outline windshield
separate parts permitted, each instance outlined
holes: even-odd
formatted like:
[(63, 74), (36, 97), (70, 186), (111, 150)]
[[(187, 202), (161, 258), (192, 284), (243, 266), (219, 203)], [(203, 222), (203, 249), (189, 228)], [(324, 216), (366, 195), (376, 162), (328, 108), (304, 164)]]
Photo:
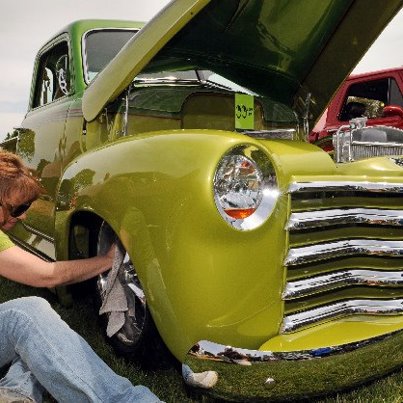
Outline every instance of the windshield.
[[(94, 30), (89, 32), (85, 35), (83, 48), (84, 70), (85, 79), (87, 83), (91, 82), (96, 76), (117, 54), (122, 48), (134, 35), (138, 31), (127, 29), (103, 29), (101, 30)], [(235, 91), (250, 93), (248, 90), (225, 78), (208, 70), (188, 70), (184, 71), (161, 71), (157, 73), (144, 73), (135, 78), (136, 82), (150, 83), (163, 82), (184, 82), (188, 83), (193, 81), (197, 82), (204, 82)]]
[[(199, 87), (198, 92), (214, 92), (231, 94), (244, 94), (256, 98), (262, 110), (266, 120), (278, 125), (296, 126), (296, 117), (292, 109), (265, 96), (260, 95), (245, 87), (225, 77), (227, 71), (220, 69), (220, 74), (206, 68), (193, 66), (187, 69), (183, 66), (177, 70), (162, 70), (139, 74), (134, 80), (134, 86), (140, 88), (151, 86), (171, 86), (182, 87), (181, 93), (190, 95), (195, 87)], [(89, 31), (84, 38), (83, 49), (84, 71), (86, 83), (90, 83), (96, 76), (117, 54), (126, 43), (134, 36), (137, 31), (133, 29), (104, 29)], [(182, 98), (165, 95), (166, 99), (163, 110), (177, 111), (182, 103)], [(179, 88), (174, 94), (179, 94)], [(144, 96), (141, 103), (145, 103)], [(163, 90), (159, 89), (160, 96)], [(178, 105), (176, 105), (175, 99), (177, 99)]]

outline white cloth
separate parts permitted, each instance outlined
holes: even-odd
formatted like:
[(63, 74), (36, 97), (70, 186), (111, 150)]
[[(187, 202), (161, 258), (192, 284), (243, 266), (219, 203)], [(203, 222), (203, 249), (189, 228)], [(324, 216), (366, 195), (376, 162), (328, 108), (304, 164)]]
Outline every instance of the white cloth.
[(116, 250), (111, 270), (108, 274), (106, 287), (104, 291), (104, 295), (102, 297), (102, 304), (99, 313), (100, 315), (104, 314), (108, 314), (108, 323), (106, 331), (107, 336), (111, 337), (119, 331), (123, 326), (125, 322), (125, 314), (128, 310), (127, 300), (124, 288), (120, 280), (119, 273), (120, 269), (121, 269), (125, 253), (124, 248), (118, 244)]

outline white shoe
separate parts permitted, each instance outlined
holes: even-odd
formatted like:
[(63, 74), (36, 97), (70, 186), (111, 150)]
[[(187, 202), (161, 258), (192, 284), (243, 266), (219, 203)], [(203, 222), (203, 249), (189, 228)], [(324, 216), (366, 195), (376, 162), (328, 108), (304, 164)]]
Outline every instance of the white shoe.
[(207, 371), (196, 373), (191, 370), (189, 366), (182, 364), (182, 374), (185, 381), (188, 385), (205, 389), (209, 389), (215, 386), (218, 380), (218, 375), (216, 371)]

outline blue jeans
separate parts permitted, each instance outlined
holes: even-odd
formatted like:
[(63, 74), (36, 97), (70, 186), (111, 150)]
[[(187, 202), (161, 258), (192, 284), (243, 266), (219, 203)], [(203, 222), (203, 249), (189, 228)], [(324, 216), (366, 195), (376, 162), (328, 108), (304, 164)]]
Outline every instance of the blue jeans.
[(26, 396), (37, 402), (42, 402), (42, 395), (45, 389), (59, 402), (97, 402), (101, 403), (156, 402), (161, 402), (149, 389), (143, 386), (133, 386), (129, 380), (118, 375), (101, 360), (84, 339), (70, 328), (51, 307), (46, 300), (36, 297), (26, 297), (13, 300), (0, 304), (0, 368), (11, 362), (11, 367), (4, 378), (0, 380), (0, 389), (6, 389)]

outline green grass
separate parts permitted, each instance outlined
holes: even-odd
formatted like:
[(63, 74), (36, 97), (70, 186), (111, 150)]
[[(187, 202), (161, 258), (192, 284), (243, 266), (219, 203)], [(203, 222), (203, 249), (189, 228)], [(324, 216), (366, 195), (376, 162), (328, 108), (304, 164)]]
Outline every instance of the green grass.
[[(98, 326), (92, 305), (92, 299), (88, 297), (80, 298), (70, 309), (60, 305), (53, 294), (47, 290), (35, 289), (15, 284), (6, 280), (0, 280), (0, 303), (13, 298), (31, 295), (41, 296), (47, 299), (61, 316), (70, 326), (84, 337), (107, 364), (118, 373), (128, 378), (134, 384), (142, 384), (148, 387), (164, 401), (168, 403), (177, 403), (214, 402), (214, 400), (188, 391), (183, 384), (181, 376), (176, 365), (172, 364), (167, 369), (154, 371), (141, 369), (135, 362), (129, 362), (116, 356), (110, 347), (106, 344)], [(345, 403), (349, 402), (360, 403), (374, 402), (385, 403), (403, 403), (403, 369), (384, 378), (346, 392), (324, 398), (308, 401), (318, 403)], [(47, 402), (53, 401), (48, 397)]]

